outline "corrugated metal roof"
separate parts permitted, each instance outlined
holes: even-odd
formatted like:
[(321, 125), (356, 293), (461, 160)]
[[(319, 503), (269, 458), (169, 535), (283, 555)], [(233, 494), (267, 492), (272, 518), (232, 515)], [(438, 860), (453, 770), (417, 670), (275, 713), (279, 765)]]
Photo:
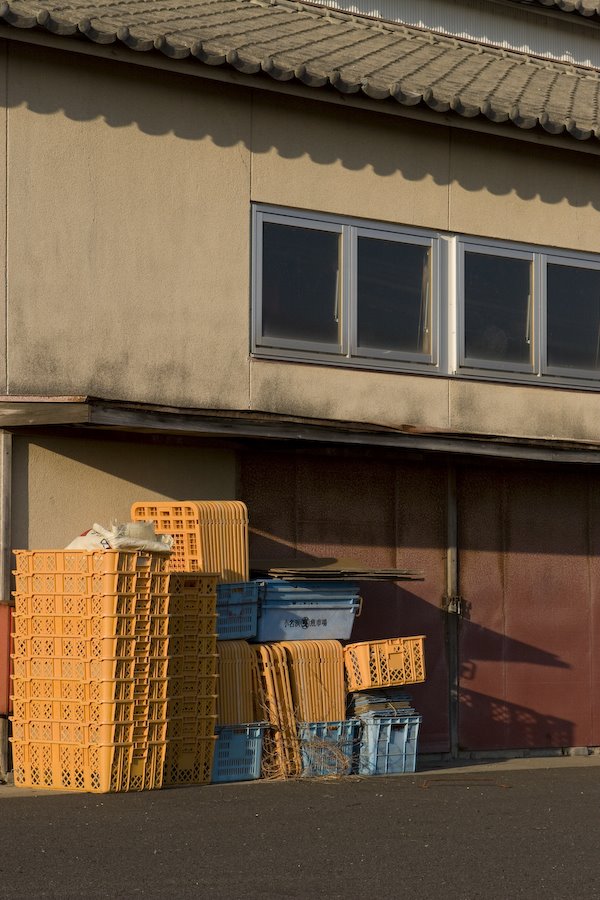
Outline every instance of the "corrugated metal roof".
[(449, 38), (425, 31), (284, 0), (177, 0), (177, 6), (158, 0), (115, 0), (106, 3), (72, 2), (58, 6), (47, 0), (16, 0), (0, 4), (0, 18), (16, 28), (41, 28), (65, 37), (83, 34), (92, 41), (105, 45), (118, 41), (137, 51), (157, 51), (176, 59), (191, 57), (210, 66), (230, 66), (246, 74), (289, 82), (297, 81), (316, 89), (334, 89), (345, 94), (362, 93), (373, 100), (407, 106), (423, 105), (442, 114), (450, 111), (467, 118), (481, 117), (495, 123), (509, 122), (521, 129), (540, 128), (551, 134), (567, 133), (580, 141), (600, 137), (599, 97), (600, 83), (598, 72)]

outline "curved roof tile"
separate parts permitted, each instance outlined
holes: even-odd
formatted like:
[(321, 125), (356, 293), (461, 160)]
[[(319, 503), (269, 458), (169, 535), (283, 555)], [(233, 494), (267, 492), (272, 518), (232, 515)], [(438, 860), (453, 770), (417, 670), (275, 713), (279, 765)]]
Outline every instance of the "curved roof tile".
[[(373, 100), (409, 106), (422, 104), (437, 112), (451, 111), (466, 118), (482, 117), (494, 123), (511, 122), (520, 129), (540, 128), (553, 135), (565, 131), (577, 141), (600, 137), (600, 83), (599, 72), (469, 43), (423, 31), (286, 0), (170, 0), (109, 0), (95, 3), (78, 0), (56, 4), (47, 0), (6, 0), (0, 4), (0, 19), (16, 28), (41, 28), (64, 37), (81, 34), (100, 44), (120, 42), (138, 52), (158, 51), (170, 58), (192, 57), (204, 64), (230, 66), (246, 74), (286, 81), (299, 81), (312, 88), (331, 87), (342, 93), (362, 93)], [(592, 0), (536, 0), (542, 4), (592, 8)]]
[(600, 17), (600, 0), (513, 0), (515, 3), (541, 6), (555, 10), (569, 13), (574, 12), (587, 17)]

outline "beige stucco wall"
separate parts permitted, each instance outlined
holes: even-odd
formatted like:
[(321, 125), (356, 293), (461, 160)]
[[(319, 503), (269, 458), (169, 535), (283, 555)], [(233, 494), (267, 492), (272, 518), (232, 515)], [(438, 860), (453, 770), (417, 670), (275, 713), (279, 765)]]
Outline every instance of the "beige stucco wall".
[[(486, 433), (597, 440), (600, 393), (561, 390), (250, 359), (250, 203), (269, 203), (439, 229), (600, 252), (600, 173), (596, 157), (462, 132), (440, 126), (256, 91), (12, 44), (8, 56), (7, 120), (8, 181), (0, 177), (0, 192), (7, 185), (8, 231), (7, 257), (8, 393), (81, 394), (190, 407), (250, 409), (315, 417)], [(7, 91), (0, 75), (0, 96)]]
[(232, 499), (236, 497), (236, 459), (233, 451), (164, 443), (160, 444), (134, 440), (110, 441), (99, 436), (95, 438), (17, 437), (13, 438), (12, 528), (11, 541), (12, 547), (32, 549), (64, 546), (96, 522), (108, 528), (113, 520), (129, 522), (131, 503), (145, 500)]
[(248, 227), (250, 105), (248, 96), (232, 93), (228, 88), (127, 66), (113, 66), (83, 57), (9, 46), (9, 158), (8, 300), (9, 392), (14, 393), (92, 393), (100, 396), (196, 406), (244, 407), (247, 402), (247, 313)]

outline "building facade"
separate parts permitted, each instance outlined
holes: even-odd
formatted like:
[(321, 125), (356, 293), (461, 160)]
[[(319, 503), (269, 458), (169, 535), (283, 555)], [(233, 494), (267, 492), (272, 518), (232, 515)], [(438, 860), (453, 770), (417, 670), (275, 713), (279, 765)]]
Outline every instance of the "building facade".
[(9, 600), (10, 547), (62, 546), (94, 522), (128, 519), (131, 502), (148, 499), (239, 498), (248, 503), (255, 556), (351, 556), (370, 564), (422, 570), (422, 583), (364, 586), (364, 612), (355, 627), (356, 639), (425, 633), (428, 679), (412, 693), (424, 716), (422, 750), (442, 753), (600, 746), (600, 672), (595, 653), (600, 640), (600, 428), (600, 192), (597, 60), (590, 56), (600, 18), (593, 2), (567, 13), (562, 3), (483, 2), (443, 5), (402, 3), (386, 14), (370, 9), (228, 0), (190, 2), (168, 11), (149, 0), (137, 10), (14, 2), (3, 15), (0, 75), (2, 142), (0, 225), (6, 259), (1, 322), (2, 530), (4, 600)]

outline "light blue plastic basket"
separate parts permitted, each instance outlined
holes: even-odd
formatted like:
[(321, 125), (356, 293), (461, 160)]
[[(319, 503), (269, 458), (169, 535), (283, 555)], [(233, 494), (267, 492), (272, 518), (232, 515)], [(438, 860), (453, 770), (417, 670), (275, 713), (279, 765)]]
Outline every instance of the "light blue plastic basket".
[(264, 731), (268, 727), (268, 723), (252, 723), (227, 726), (218, 726), (215, 728), (216, 738), (212, 774), (212, 783), (219, 783), (252, 780), (259, 779), (261, 772), (262, 748)]
[(255, 582), (240, 582), (242, 583), (222, 584), (217, 585), (217, 628), (218, 640), (234, 640), (255, 638), (257, 631), (258, 605), (259, 585)]
[(311, 777), (331, 775), (346, 775), (352, 773), (358, 748), (358, 739), (360, 724), (359, 719), (350, 719), (344, 721), (303, 723), (299, 725), (299, 734), (303, 776)]
[(362, 775), (378, 775), (411, 773), (415, 772), (419, 729), (422, 720), (422, 716), (379, 717), (371, 713), (361, 717), (362, 728), (359, 757), (358, 773)]

